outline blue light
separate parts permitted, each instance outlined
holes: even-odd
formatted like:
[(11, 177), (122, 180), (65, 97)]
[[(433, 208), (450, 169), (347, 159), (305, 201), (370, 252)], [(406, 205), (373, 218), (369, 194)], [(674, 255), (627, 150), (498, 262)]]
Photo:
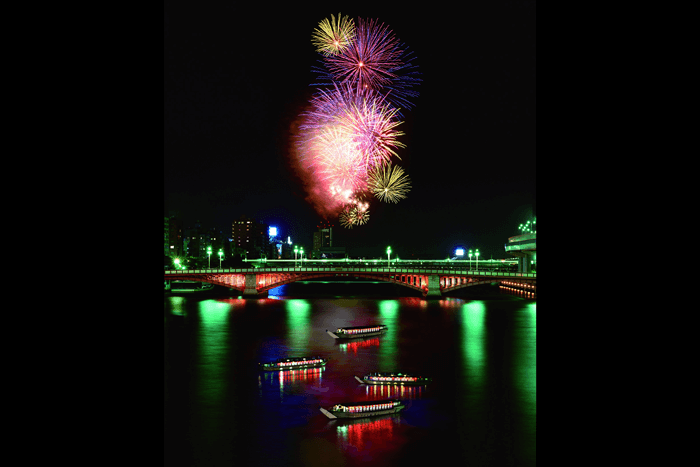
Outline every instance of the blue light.
[(275, 227), (269, 227), (269, 236), (272, 237), (276, 237), (277, 235), (277, 228)]
[(458, 256), (464, 256), (464, 249), (462, 248), (458, 248), (455, 250), (455, 254)]

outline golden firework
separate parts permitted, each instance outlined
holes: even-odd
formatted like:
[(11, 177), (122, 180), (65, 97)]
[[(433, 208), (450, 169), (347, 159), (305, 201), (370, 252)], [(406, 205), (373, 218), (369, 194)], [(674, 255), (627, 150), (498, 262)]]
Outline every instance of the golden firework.
[(368, 185), (373, 194), (383, 202), (389, 202), (398, 203), (401, 199), (405, 198), (411, 187), (410, 180), (408, 176), (400, 166), (393, 166), (389, 163), (383, 167), (378, 167), (372, 171), (369, 175)]
[(337, 20), (332, 14), (330, 20), (327, 18), (321, 21), (312, 34), (312, 42), (318, 52), (326, 56), (337, 55), (351, 45), (355, 36), (355, 25), (353, 20), (347, 16), (343, 17), (339, 12)]
[(340, 213), (339, 218), (340, 225), (346, 228), (351, 229), (353, 229), (352, 228), (354, 224), (354, 220), (349, 210), (344, 210), (344, 211)]

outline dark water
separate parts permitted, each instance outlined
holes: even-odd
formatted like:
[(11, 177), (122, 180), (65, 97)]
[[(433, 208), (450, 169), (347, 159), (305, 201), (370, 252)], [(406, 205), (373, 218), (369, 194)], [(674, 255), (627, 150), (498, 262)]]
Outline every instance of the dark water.
[[(412, 291), (390, 284), (310, 284), (296, 283), (274, 290), (268, 299), (240, 299), (228, 293), (210, 296), (165, 296), (164, 357), (164, 465), (229, 466), (294, 466), (415, 465), (419, 462), (479, 466), (536, 465), (536, 300), (489, 285), (464, 289), (460, 297), (426, 301), (418, 296), (400, 297)], [(318, 409), (343, 402), (397, 398), (407, 401), (407, 408), (399, 414), (348, 422), (327, 419)], [(416, 388), (366, 387), (352, 377), (375, 371), (416, 372), (434, 377), (432, 385)], [(330, 358), (327, 368), (283, 373), (259, 373), (256, 363), (284, 357), (309, 355)], [(390, 331), (383, 336), (341, 344), (324, 332), (328, 328), (386, 323)]]

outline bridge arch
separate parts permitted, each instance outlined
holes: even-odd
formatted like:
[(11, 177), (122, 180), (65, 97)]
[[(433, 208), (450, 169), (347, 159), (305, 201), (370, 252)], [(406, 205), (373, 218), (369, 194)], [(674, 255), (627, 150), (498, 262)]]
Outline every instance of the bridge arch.
[(246, 296), (266, 295), (269, 290), (286, 284), (303, 280), (333, 277), (353, 277), (397, 284), (420, 292), (425, 296), (437, 296), (466, 287), (506, 280), (517, 281), (525, 287), (536, 290), (536, 273), (476, 272), (445, 269), (441, 270), (412, 268), (351, 268), (265, 268), (253, 269), (165, 271), (165, 280), (182, 280), (204, 282), (222, 286), (241, 292)]

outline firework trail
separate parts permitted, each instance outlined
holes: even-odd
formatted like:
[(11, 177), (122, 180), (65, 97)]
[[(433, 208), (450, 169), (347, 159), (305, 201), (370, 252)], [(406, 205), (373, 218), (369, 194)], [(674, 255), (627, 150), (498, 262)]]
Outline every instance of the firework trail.
[(353, 20), (346, 16), (344, 18), (339, 12), (337, 21), (332, 14), (330, 21), (327, 19), (322, 20), (312, 34), (312, 42), (316, 47), (317, 52), (321, 53), (326, 56), (335, 55), (347, 49), (352, 43), (355, 36), (355, 26)]
[(368, 183), (370, 191), (378, 198), (382, 201), (397, 203), (406, 196), (410, 189), (410, 180), (408, 176), (401, 167), (389, 165), (375, 170), (369, 174), (369, 179)]

